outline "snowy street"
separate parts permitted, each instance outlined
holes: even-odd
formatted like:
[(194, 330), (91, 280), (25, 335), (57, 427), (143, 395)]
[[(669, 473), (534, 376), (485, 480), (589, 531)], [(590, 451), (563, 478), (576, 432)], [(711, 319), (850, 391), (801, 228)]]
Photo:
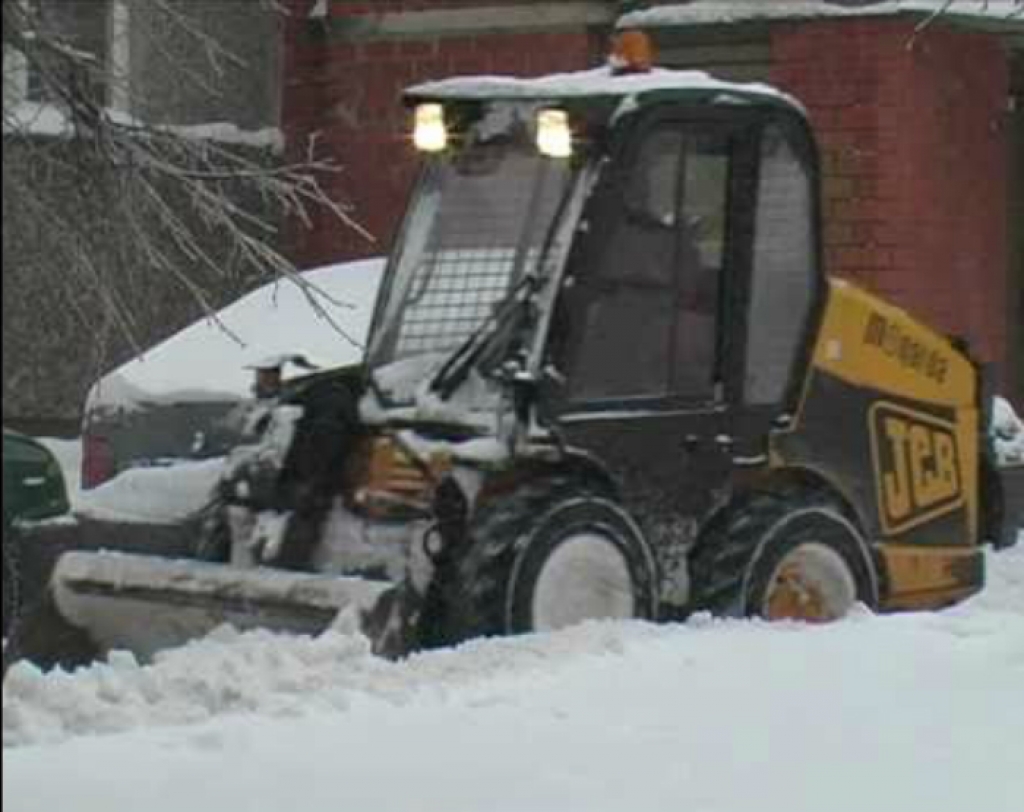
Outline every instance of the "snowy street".
[(139, 668), (128, 658), (75, 674), (44, 677), (25, 665), (13, 670), (4, 689), (3, 808), (9, 812), (182, 812), (262, 812), (340, 810), (384, 812), (569, 812), (688, 810), (695, 812), (864, 812), (872, 809), (905, 812), (1018, 812), (1024, 802), (1024, 703), (1024, 548), (990, 557), (990, 589), (971, 603), (942, 613), (883, 617), (857, 616), (826, 628), (696, 620), (684, 626), (597, 624), (550, 636), (480, 642), (394, 664), (371, 658), (360, 638), (337, 635), (316, 641), (227, 635), (167, 655), (155, 666)]

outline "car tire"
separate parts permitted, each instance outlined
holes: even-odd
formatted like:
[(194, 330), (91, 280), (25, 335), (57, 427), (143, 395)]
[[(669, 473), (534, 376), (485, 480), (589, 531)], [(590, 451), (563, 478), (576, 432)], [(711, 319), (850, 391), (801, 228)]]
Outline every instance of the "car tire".
[(846, 615), (858, 602), (875, 611), (880, 604), (877, 570), (862, 533), (836, 500), (822, 493), (796, 488), (784, 493), (761, 493), (748, 498), (718, 518), (698, 544), (690, 560), (693, 589), (693, 609), (725, 617), (760, 617), (771, 620), (832, 621)]
[(441, 608), (429, 614), (438, 626), (427, 636), (433, 644), (454, 644), (470, 638), (557, 630), (590, 619), (632, 618), (652, 619), (657, 615), (656, 564), (642, 533), (626, 512), (615, 501), (582, 483), (560, 480), (546, 480), (521, 487), (517, 492), (486, 504), (471, 522), (464, 550), (438, 573)]

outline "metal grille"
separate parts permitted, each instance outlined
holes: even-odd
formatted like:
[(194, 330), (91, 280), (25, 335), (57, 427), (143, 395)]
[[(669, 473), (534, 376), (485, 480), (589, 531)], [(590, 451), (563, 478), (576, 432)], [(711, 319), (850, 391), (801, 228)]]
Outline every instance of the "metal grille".
[(514, 249), (460, 249), (427, 255), (421, 267), (420, 292), (411, 299), (403, 322), (398, 351), (399, 357), (430, 352), (447, 352), (453, 350), (485, 320), (493, 307), (503, 299), (508, 291), (516, 254)]
[(488, 173), (463, 175), (454, 164), (442, 168), (441, 201), (425, 250), (414, 267), (395, 351), (396, 359), (427, 353), (447, 353), (457, 348), (486, 320), (496, 305), (503, 301), (518, 280), (513, 278), (521, 251), (523, 260), (519, 268), (530, 268), (536, 261), (557, 206), (565, 174), (527, 150), (507, 150)]

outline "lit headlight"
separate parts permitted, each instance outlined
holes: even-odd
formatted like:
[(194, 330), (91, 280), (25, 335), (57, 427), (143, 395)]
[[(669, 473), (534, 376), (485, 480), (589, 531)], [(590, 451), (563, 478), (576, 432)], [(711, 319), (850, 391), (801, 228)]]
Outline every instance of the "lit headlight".
[(414, 142), (417, 149), (426, 152), (441, 152), (448, 146), (448, 133), (444, 118), (444, 110), (442, 104), (430, 103), (417, 105), (415, 112)]
[(550, 157), (559, 158), (569, 158), (573, 153), (572, 133), (570, 127), (568, 114), (563, 110), (550, 109), (539, 111), (537, 122), (537, 144), (541, 153)]

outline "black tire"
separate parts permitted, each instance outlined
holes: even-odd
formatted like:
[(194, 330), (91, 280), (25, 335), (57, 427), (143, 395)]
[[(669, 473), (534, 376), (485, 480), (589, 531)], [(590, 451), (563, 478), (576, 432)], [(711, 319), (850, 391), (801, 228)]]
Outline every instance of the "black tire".
[[(725, 617), (790, 617), (819, 620), (835, 619), (851, 607), (846, 602), (859, 602), (874, 610), (879, 606), (878, 574), (862, 532), (835, 499), (818, 491), (795, 489), (781, 493), (759, 493), (746, 498), (720, 515), (699, 542), (690, 560), (693, 589), (693, 609)], [(815, 588), (805, 594), (806, 614), (779, 614), (777, 600), (783, 595), (786, 566), (813, 566), (817, 563), (819, 584), (834, 590), (824, 599)], [(816, 612), (813, 598), (831, 602)]]
[(427, 645), (449, 645), (477, 637), (527, 633), (539, 630), (533, 616), (535, 594), (542, 575), (556, 552), (568, 541), (588, 532), (600, 537), (598, 543), (618, 552), (629, 578), (633, 617), (652, 620), (657, 613), (656, 566), (647, 544), (637, 526), (614, 501), (584, 483), (547, 479), (523, 486), (510, 495), (492, 500), (472, 519), (463, 550), (447, 551), (447, 560), (441, 561), (435, 590), (424, 616), (432, 620), (422, 634)]
[(995, 550), (1005, 550), (1017, 544), (1018, 530), (1010, 526), (1005, 515), (1005, 500), (1001, 475), (994, 462), (987, 458), (983, 458), (980, 467), (981, 537), (982, 542), (991, 542)]
[(86, 632), (68, 622), (61, 614), (50, 590), (46, 589), (37, 599), (23, 604), (22, 614), (11, 643), (12, 659), (29, 661), (42, 670), (61, 668), (69, 671), (92, 664), (100, 658), (101, 652)]
[(16, 531), (11, 527), (5, 527), (3, 532), (2, 575), (3, 673), (7, 672), (8, 668), (17, 658), (17, 644), (21, 620), (22, 606), (20, 561)]

